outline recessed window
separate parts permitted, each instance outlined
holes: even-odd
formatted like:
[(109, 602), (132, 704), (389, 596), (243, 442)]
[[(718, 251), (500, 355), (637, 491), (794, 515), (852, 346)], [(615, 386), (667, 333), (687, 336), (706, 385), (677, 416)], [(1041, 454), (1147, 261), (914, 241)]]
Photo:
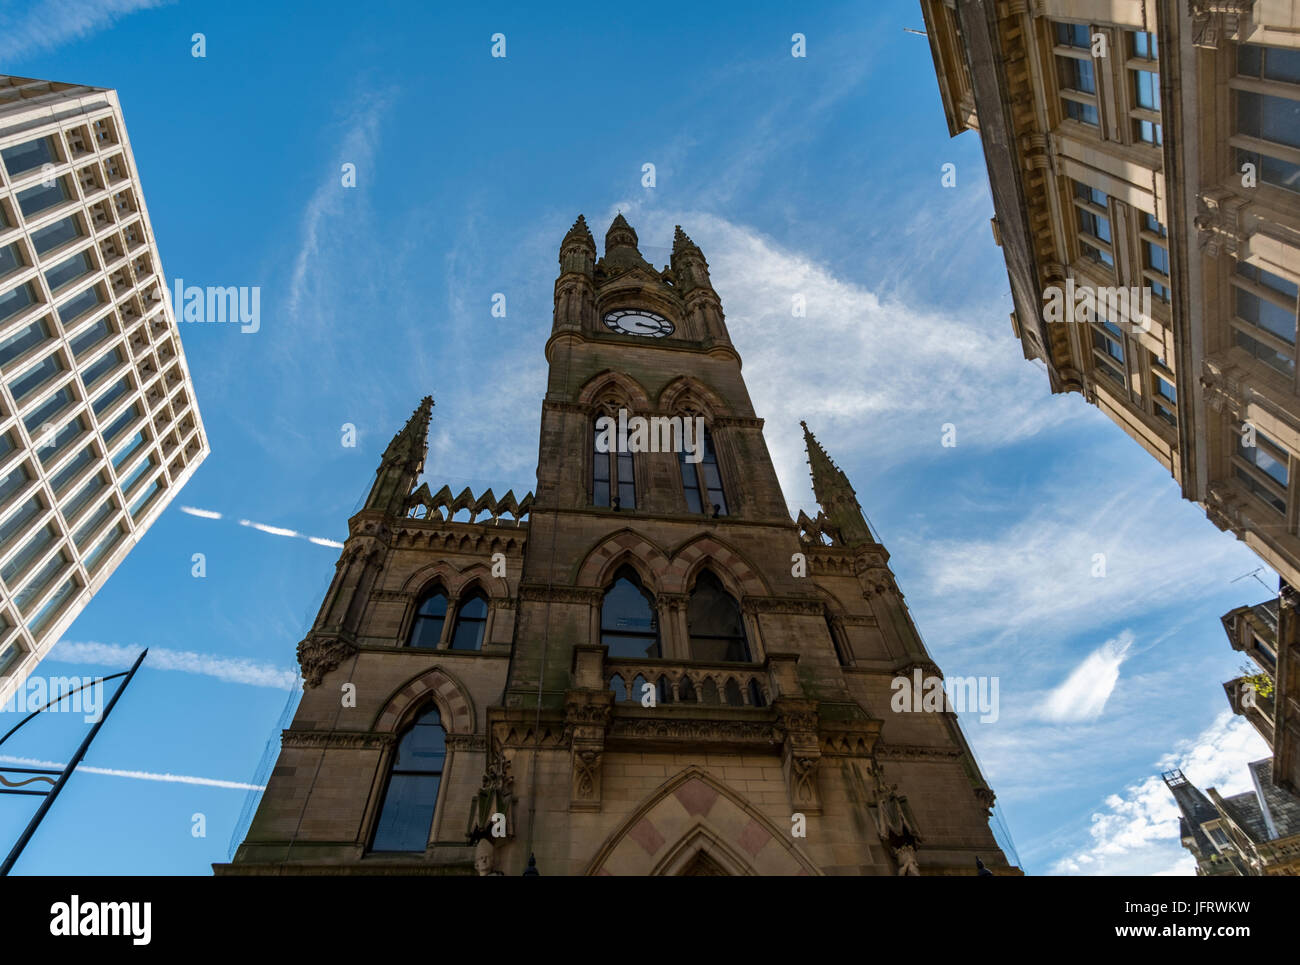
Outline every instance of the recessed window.
[(375, 851), (391, 851), (424, 852), (429, 841), (445, 759), (445, 733), (436, 707), (431, 705), (402, 736), (396, 747), (371, 848)]
[(87, 251), (83, 251), (60, 262), (46, 272), (46, 280), (52, 292), (94, 271), (94, 265)]
[(64, 178), (57, 178), (47, 185), (43, 183), (16, 193), (15, 197), (24, 216), (28, 218), (70, 200), (72, 196)]
[(688, 511), (694, 513), (706, 512), (711, 515), (724, 516), (728, 514), (727, 502), (716, 455), (708, 428), (704, 427), (700, 438), (696, 440), (699, 462), (691, 462), (684, 448), (679, 454), (679, 464)]
[(687, 622), (692, 660), (708, 662), (748, 662), (751, 658), (740, 608), (738, 604), (712, 572), (704, 569), (697, 579), (687, 606)]
[(48, 318), (31, 322), (13, 334), (0, 341), (0, 366), (7, 365), (33, 347), (52, 337), (50, 331)]
[(25, 283), (7, 292), (0, 294), (0, 322), (8, 319), (36, 302), (35, 291), (30, 283)]
[(601, 643), (608, 648), (608, 655), (612, 657), (655, 658), (661, 656), (656, 614), (651, 599), (634, 570), (624, 566), (617, 572), (614, 584), (607, 590), (603, 598), (601, 613)]
[(1295, 49), (1245, 43), (1239, 43), (1237, 47), (1238, 53), (1238, 75), (1300, 85), (1300, 50)]
[(4, 149), (0, 152), (0, 156), (11, 179), (47, 164), (56, 164), (59, 160), (51, 138), (47, 136)]
[(38, 497), (33, 496), (22, 504), (0, 524), (0, 547), (9, 546), (11, 541), (26, 531), (30, 523), (44, 512), (45, 507)]
[(0, 248), (0, 279), (25, 266), (17, 243), (13, 243)]
[(77, 219), (73, 216), (69, 216), (30, 233), (33, 246), (38, 255), (43, 255), (82, 235)]
[(75, 396), (71, 388), (65, 385), (23, 418), (29, 434), (34, 438), (44, 433), (44, 428), (53, 418), (75, 402)]
[(417, 608), (415, 619), (408, 640), (408, 646), (418, 648), (436, 648), (440, 642), (448, 610), (448, 595), (440, 588), (436, 588), (424, 596)]
[(9, 382), (9, 388), (15, 400), (20, 404), (37, 391), (48, 384), (66, 369), (58, 352), (56, 351), (25, 371), (20, 376)]
[(450, 646), (454, 650), (475, 651), (481, 649), (488, 615), (488, 604), (486, 596), (480, 591), (474, 591), (471, 595), (458, 601)]
[(1232, 323), (1237, 328), (1245, 327), (1251, 337), (1266, 344), (1279, 340), (1271, 346), (1279, 353), (1294, 357), (1297, 325), (1297, 286), (1284, 278), (1245, 262), (1238, 262), (1232, 281), (1235, 299)]
[(103, 302), (103, 298), (97, 285), (93, 285), (58, 306), (57, 311), (60, 320), (66, 328), (72, 324), (75, 320)]
[(70, 345), (75, 357), (80, 358), (83, 352), (96, 345), (112, 334), (113, 330), (108, 316), (103, 316), (70, 340)]
[[(602, 432), (593, 422), (593, 474), (592, 483), (593, 505), (600, 507), (616, 506), (620, 510), (636, 509), (633, 455), (630, 451), (618, 451), (617, 436), (615, 431)], [(596, 422), (606, 417), (601, 415)], [(608, 451), (601, 451), (602, 447)]]

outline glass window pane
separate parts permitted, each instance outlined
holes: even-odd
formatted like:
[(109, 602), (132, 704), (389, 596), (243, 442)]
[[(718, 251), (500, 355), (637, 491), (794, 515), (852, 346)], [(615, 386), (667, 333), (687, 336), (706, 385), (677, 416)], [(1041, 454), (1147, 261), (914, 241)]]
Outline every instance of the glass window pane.
[(32, 232), (31, 237), (34, 248), (38, 254), (44, 254), (80, 236), (80, 231), (76, 218), (71, 215), (42, 228)]
[(50, 331), (48, 319), (39, 319), (32, 322), (0, 342), (0, 366), (8, 364), (31, 348), (52, 337)]
[(16, 193), (15, 197), (24, 216), (29, 217), (62, 203), (70, 198), (64, 178), (58, 178), (48, 186), (40, 184)]
[(25, 283), (7, 292), (0, 294), (0, 321), (6, 320), (36, 302), (33, 289), (30, 283)]
[(13, 178), (48, 163), (54, 164), (58, 163), (58, 158), (54, 150), (50, 137), (46, 136), (4, 149), (0, 154), (9, 176)]
[(64, 260), (48, 270), (45, 274), (48, 285), (52, 292), (93, 271), (94, 267), (88, 252), (84, 251)]
[(17, 243), (12, 243), (0, 249), (0, 278), (10, 274), (24, 266)]

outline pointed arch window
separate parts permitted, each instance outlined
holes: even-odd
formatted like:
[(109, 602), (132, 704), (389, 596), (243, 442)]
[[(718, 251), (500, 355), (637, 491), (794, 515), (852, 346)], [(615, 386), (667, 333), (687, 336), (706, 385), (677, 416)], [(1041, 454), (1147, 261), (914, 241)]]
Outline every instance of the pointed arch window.
[(613, 583), (604, 595), (601, 611), (601, 643), (608, 648), (608, 655), (612, 657), (657, 658), (662, 655), (657, 623), (657, 617), (650, 594), (645, 590), (635, 570), (626, 565), (618, 570)]
[(690, 462), (686, 451), (679, 452), (679, 462), (687, 507), (690, 512), (724, 516), (728, 514), (727, 502), (716, 455), (708, 428), (704, 427), (701, 437), (697, 442), (701, 454), (698, 462)]
[(616, 429), (601, 429), (601, 419), (616, 418), (606, 412), (593, 421), (592, 441), (593, 467), (592, 489), (594, 505), (606, 507), (614, 506), (622, 511), (636, 508), (633, 454), (627, 451), (618, 451), (618, 434)]
[(448, 596), (441, 587), (435, 587), (424, 595), (417, 609), (407, 643), (409, 647), (424, 648), (436, 648), (440, 642), (448, 610)]
[(750, 662), (751, 656), (739, 605), (712, 572), (705, 570), (698, 577), (688, 603), (687, 619), (691, 658), (698, 661), (713, 662)]
[(827, 628), (838, 663), (842, 666), (848, 666), (849, 662), (846, 658), (845, 652), (842, 641), (835, 622), (828, 612), (825, 616)]
[(477, 589), (458, 601), (455, 620), (450, 641), (450, 649), (473, 651), (480, 650), (483, 643), (488, 613), (488, 603), (486, 595)]
[(372, 844), (373, 851), (424, 851), (428, 845), (445, 759), (445, 732), (436, 706), (430, 705), (403, 734), (396, 747)]

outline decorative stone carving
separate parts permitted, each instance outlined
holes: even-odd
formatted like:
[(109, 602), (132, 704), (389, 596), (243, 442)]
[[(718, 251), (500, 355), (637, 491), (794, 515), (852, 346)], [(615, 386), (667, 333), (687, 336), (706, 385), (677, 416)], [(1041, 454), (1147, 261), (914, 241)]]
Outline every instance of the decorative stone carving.
[(875, 800), (868, 808), (881, 839), (895, 860), (899, 876), (912, 876), (920, 874), (916, 851), (923, 839), (918, 830), (906, 797), (898, 793), (898, 784), (885, 784), (880, 767), (872, 766), (872, 774), (875, 784)]
[[(472, 843), (481, 844), (486, 839), (490, 846), (493, 841), (512, 838), (514, 834), (513, 807), (515, 798), (510, 762), (504, 754), (498, 753), (490, 758), (483, 777), (480, 789), (472, 800), (466, 838)], [(479, 853), (476, 849), (476, 864)]]
[(1255, 0), (1188, 0), (1189, 12), (1191, 16), (1193, 45), (1204, 48), (1217, 50), (1222, 40), (1237, 40), (1241, 18), (1248, 16)]
[(773, 704), (784, 737), (782, 750), (783, 762), (791, 803), (799, 812), (816, 814), (821, 812), (821, 804), (816, 779), (816, 772), (822, 754), (818, 733), (817, 701), (780, 696)]
[(384, 749), (395, 744), (396, 734), (386, 733), (335, 731), (316, 732), (284, 730), (281, 735), (281, 747), (307, 748)]
[(309, 688), (318, 686), (325, 675), (339, 666), (342, 662), (359, 651), (355, 641), (343, 636), (313, 633), (298, 644), (297, 655), (305, 686)]
[(571, 690), (566, 693), (566, 729), (571, 746), (571, 766), (572, 774), (570, 807), (574, 809), (599, 810), (601, 798), (601, 767), (609, 721), (612, 715), (613, 693), (606, 690)]
[(1241, 221), (1241, 212), (1247, 201), (1225, 190), (1220, 189), (1201, 193), (1198, 197), (1198, 213), (1193, 221), (1198, 233), (1198, 247), (1207, 256), (1216, 257), (1222, 252), (1236, 258), (1245, 241)]
[(519, 591), (519, 598), (524, 601), (551, 602), (590, 605), (597, 605), (603, 600), (604, 589), (540, 584), (522, 584)]

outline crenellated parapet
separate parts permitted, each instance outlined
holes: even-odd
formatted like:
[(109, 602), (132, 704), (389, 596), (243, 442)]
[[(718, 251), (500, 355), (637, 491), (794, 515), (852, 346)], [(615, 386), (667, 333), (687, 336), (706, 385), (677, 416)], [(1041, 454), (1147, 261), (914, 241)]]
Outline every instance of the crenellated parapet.
[(531, 491), (521, 499), (517, 499), (511, 490), (498, 500), (490, 488), (476, 498), (468, 486), (454, 497), (449, 487), (445, 485), (435, 494), (431, 494), (426, 482), (409, 495), (404, 515), (411, 519), (444, 520), (451, 521), (462, 509), (470, 513), (469, 523), (474, 523), (480, 514), (487, 513), (493, 526), (520, 526), (529, 514), (534, 503), (534, 496)]

